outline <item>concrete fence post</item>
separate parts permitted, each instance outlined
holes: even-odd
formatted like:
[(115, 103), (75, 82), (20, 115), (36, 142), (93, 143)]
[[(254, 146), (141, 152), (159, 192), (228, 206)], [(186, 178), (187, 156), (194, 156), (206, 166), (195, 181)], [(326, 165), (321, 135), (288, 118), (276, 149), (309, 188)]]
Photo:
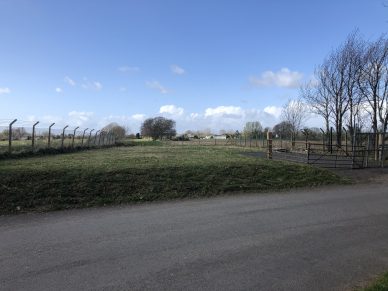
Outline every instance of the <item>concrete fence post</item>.
[(100, 146), (101, 142), (101, 137), (103, 134), (104, 133), (100, 131), (98, 138), (98, 146)]
[(35, 146), (35, 128), (38, 123), (39, 125), (39, 121), (37, 121), (34, 125), (33, 123), (32, 136), (32, 150), (34, 150)]
[(12, 152), (12, 126), (16, 121), (17, 123), (17, 119), (14, 119), (9, 125), (9, 131), (8, 135), (9, 141), (9, 150), (8, 148), (10, 155)]
[(53, 125), (54, 127), (55, 123), (53, 123), (49, 126), (48, 141), (48, 148), (50, 148), (51, 142), (51, 129)]
[(64, 148), (64, 144), (65, 132), (66, 128), (68, 128), (68, 125), (66, 125), (63, 129), (62, 133), (61, 148), (63, 149)]
[(72, 148), (74, 148), (74, 144), (76, 131), (79, 127), (77, 126), (74, 130), (72, 140)]
[(267, 157), (268, 159), (272, 159), (273, 157), (272, 139), (272, 132), (267, 132), (267, 146), (268, 144)]
[(83, 132), (81, 143), (81, 147), (82, 145), (83, 147), (84, 141), (85, 134), (88, 129), (87, 127)]
[(92, 133), (95, 129), (91, 129), (89, 134), (88, 143), (88, 148), (90, 145)]
[(94, 143), (94, 145), (97, 145), (97, 135), (99, 134), (100, 130), (97, 130), (95, 134)]

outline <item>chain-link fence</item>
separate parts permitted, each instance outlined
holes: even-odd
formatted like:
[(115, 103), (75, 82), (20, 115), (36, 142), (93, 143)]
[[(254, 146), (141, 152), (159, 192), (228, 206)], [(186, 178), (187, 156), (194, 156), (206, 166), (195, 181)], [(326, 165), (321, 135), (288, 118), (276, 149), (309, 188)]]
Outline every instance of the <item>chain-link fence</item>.
[(47, 149), (76, 149), (112, 145), (117, 141), (113, 132), (98, 130), (90, 128), (81, 128), (77, 126), (58, 126), (54, 123), (46, 123), (35, 121), (27, 121), (0, 119), (0, 154), (5, 153), (13, 153), (32, 152)]

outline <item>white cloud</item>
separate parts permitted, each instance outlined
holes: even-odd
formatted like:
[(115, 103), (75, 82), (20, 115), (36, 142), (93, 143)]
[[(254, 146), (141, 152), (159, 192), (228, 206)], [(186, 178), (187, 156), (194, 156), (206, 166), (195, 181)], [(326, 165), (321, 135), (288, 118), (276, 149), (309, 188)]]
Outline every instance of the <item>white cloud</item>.
[(180, 107), (178, 107), (174, 105), (165, 105), (160, 107), (159, 113), (163, 114), (167, 114), (175, 116), (182, 116), (184, 113), (184, 109)]
[(172, 65), (170, 66), (172, 73), (173, 73), (177, 75), (181, 75), (185, 74), (185, 70), (177, 65)]
[(272, 86), (288, 88), (296, 88), (300, 86), (303, 77), (302, 73), (295, 71), (291, 71), (287, 68), (283, 68), (276, 72), (270, 71), (266, 71), (262, 73), (260, 77), (256, 77), (254, 76), (250, 77), (250, 83), (258, 87), (265, 87)]
[(11, 90), (7, 87), (0, 87), (0, 95), (6, 94), (10, 94), (11, 92)]
[(60, 93), (64, 92), (63, 91), (60, 87), (56, 87), (58, 88), (55, 88), (55, 92)]
[(69, 85), (74, 87), (76, 84), (76, 82), (74, 80), (67, 76), (65, 76), (64, 81)]
[(145, 119), (146, 115), (144, 114), (135, 114), (131, 116), (131, 118), (137, 121), (143, 121)]
[(146, 85), (149, 87), (153, 89), (158, 90), (160, 93), (165, 94), (166, 94), (170, 91), (162, 85), (157, 81), (148, 81), (147, 80)]
[(118, 68), (118, 72), (119, 71), (123, 73), (132, 72), (138, 72), (140, 69), (137, 67), (126, 66), (122, 66)]
[(94, 113), (92, 112), (74, 111), (72, 111), (68, 113), (68, 123), (71, 125), (82, 126), (88, 123), (94, 115)]
[(205, 111), (205, 117), (217, 117), (236, 118), (241, 118), (243, 114), (243, 109), (242, 111), (241, 107), (229, 106), (219, 106), (215, 108), (207, 108)]
[(266, 113), (274, 115), (277, 118), (279, 118), (282, 112), (282, 107), (272, 106), (268, 106), (264, 108), (264, 112), (266, 112)]

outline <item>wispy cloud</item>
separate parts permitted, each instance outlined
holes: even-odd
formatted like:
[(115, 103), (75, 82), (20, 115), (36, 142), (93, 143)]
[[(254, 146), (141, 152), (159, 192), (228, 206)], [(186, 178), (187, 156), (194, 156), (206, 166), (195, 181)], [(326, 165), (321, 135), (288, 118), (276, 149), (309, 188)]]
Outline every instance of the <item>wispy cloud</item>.
[(181, 67), (180, 67), (177, 65), (171, 65), (170, 68), (173, 74), (180, 75), (181, 75), (185, 74), (185, 70)]
[(63, 91), (60, 87), (56, 87), (58, 88), (55, 88), (55, 92), (60, 93), (64, 92)]
[(88, 81), (87, 78), (84, 78), (84, 83), (82, 83), (82, 86), (84, 89), (98, 91), (102, 90), (103, 87), (101, 83), (97, 81)]
[(159, 91), (162, 94), (166, 94), (170, 91), (161, 84), (157, 81), (147, 81), (146, 84), (148, 87)]
[(262, 73), (259, 77), (253, 76), (249, 78), (250, 83), (255, 86), (260, 87), (272, 87), (270, 86), (289, 88), (296, 88), (300, 86), (303, 77), (302, 73), (296, 71), (292, 71), (287, 68), (283, 68), (276, 72), (270, 71), (266, 71)]
[(11, 92), (11, 90), (7, 87), (0, 87), (0, 95), (6, 94), (10, 94)]
[(121, 66), (118, 68), (118, 72), (119, 71), (123, 73), (133, 72), (137, 72), (141, 69), (139, 67), (131, 66)]
[(76, 86), (76, 82), (74, 80), (67, 76), (65, 76), (64, 81), (69, 85), (73, 87)]

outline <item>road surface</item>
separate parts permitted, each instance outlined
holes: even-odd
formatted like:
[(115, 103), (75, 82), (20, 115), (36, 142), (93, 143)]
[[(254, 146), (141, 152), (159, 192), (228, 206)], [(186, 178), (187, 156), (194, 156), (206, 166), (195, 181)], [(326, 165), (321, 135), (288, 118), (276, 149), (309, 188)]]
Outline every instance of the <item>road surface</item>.
[(388, 269), (388, 184), (332, 187), (328, 187), (317, 190), (302, 190), (273, 194), (245, 194), (205, 199), (158, 203), (143, 205), (64, 211), (41, 214), (28, 214), (0, 217), (0, 290), (181, 290), (346, 290)]

